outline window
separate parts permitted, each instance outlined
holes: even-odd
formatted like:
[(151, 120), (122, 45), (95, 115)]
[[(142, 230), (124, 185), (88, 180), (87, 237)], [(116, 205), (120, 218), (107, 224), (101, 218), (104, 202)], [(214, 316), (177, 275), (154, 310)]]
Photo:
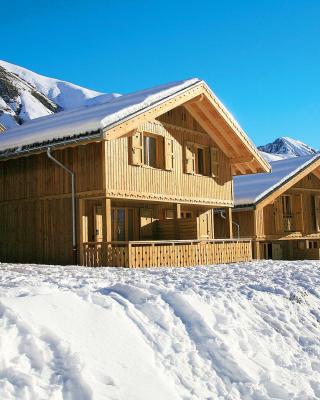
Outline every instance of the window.
[(166, 209), (164, 213), (165, 219), (173, 219), (175, 218), (175, 214), (174, 210), (170, 209)]
[(193, 215), (192, 211), (181, 211), (181, 218), (184, 218), (189, 219), (193, 217)]
[(283, 213), (285, 217), (291, 217), (293, 213), (292, 208), (292, 197), (288, 195), (284, 195), (283, 197), (282, 195)]
[(317, 249), (319, 248), (318, 241), (308, 241), (307, 244), (308, 242), (307, 248), (310, 249)]
[(218, 160), (217, 156), (218, 154), (217, 149), (213, 147), (204, 146), (196, 143), (187, 142), (185, 145), (185, 172), (189, 174), (193, 174), (209, 176), (216, 177), (218, 174)]
[(129, 144), (129, 162), (134, 165), (142, 166), (146, 166), (154, 168), (161, 168), (167, 170), (173, 170), (174, 166), (174, 151), (173, 153), (174, 146), (173, 139), (164, 137), (160, 135), (156, 135), (145, 132), (136, 131), (135, 134), (130, 137)]
[(204, 149), (200, 147), (198, 147), (197, 149), (197, 153), (196, 162), (197, 160), (196, 167), (197, 173), (201, 175), (205, 175), (205, 162)]
[(157, 145), (156, 139), (155, 137), (149, 136), (144, 135), (143, 138), (144, 162), (144, 166), (145, 165), (156, 168), (157, 166)]
[(287, 232), (294, 231), (294, 222), (293, 209), (293, 205), (292, 196), (290, 195), (285, 195), (283, 196), (282, 197), (282, 203), (284, 231)]

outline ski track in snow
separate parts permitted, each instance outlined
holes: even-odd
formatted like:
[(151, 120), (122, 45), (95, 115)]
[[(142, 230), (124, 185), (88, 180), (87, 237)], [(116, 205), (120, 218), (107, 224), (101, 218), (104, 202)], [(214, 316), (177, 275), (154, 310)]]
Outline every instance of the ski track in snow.
[(106, 399), (258, 399), (320, 399), (320, 262), (312, 261), (282, 262), (263, 261), (259, 262), (181, 269), (126, 270), (122, 269), (19, 265), (0, 264), (0, 399), (65, 399), (69, 400)]

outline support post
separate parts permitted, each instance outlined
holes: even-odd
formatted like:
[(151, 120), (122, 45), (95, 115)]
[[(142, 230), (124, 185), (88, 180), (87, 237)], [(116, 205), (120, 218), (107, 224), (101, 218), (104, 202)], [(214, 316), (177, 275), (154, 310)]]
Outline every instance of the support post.
[(107, 242), (107, 244), (102, 244), (102, 265), (106, 266), (110, 266), (109, 251), (111, 247), (110, 241), (111, 243), (112, 239), (112, 222), (111, 203), (111, 199), (109, 198), (104, 198), (102, 201), (102, 206), (103, 210), (102, 217), (103, 233), (102, 238), (103, 236), (103, 242)]
[(112, 220), (111, 213), (111, 200), (110, 198), (107, 198), (103, 199), (103, 241), (106, 242), (111, 242), (112, 240), (112, 229), (111, 218)]
[(211, 238), (214, 239), (215, 237), (215, 216), (214, 209), (212, 209), (211, 212), (211, 216), (212, 226), (211, 224), (212, 228), (210, 229), (212, 229), (212, 233)]
[(226, 217), (227, 229), (227, 233), (230, 239), (234, 238), (233, 237), (233, 232), (232, 215), (232, 208), (230, 207), (229, 206), (226, 210)]
[(81, 199), (79, 199), (79, 258), (79, 264), (81, 265), (85, 265), (85, 258), (84, 253), (83, 244), (86, 240), (85, 239), (85, 228), (86, 228), (84, 223), (85, 209), (85, 200)]
[(253, 218), (254, 222), (253, 231), (253, 236), (254, 240), (253, 245), (253, 253), (254, 259), (260, 260), (261, 258), (260, 246), (260, 242), (256, 240), (262, 235), (263, 225), (263, 209), (255, 209), (254, 212)]
[(181, 217), (181, 204), (179, 203), (176, 204), (175, 213), (175, 218), (180, 219)]

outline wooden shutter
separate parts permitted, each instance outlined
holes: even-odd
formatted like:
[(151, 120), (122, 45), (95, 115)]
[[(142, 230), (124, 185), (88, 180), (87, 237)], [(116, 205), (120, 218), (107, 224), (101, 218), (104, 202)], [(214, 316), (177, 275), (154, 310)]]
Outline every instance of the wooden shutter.
[(174, 158), (173, 147), (173, 139), (167, 138), (166, 137), (164, 141), (165, 163), (165, 169), (168, 170), (173, 170), (173, 162)]
[(277, 233), (283, 232), (284, 228), (283, 221), (283, 207), (282, 198), (280, 195), (274, 202), (274, 208), (275, 224), (275, 228)]
[(186, 141), (185, 148), (185, 172), (189, 174), (194, 174), (195, 172), (195, 148), (193, 143), (187, 142)]
[(131, 140), (131, 163), (134, 165), (142, 165), (143, 163), (143, 136), (142, 132), (137, 131), (132, 135)]
[(213, 177), (217, 177), (218, 175), (218, 149), (214, 147), (211, 147), (210, 149), (210, 153), (211, 171), (211, 176)]
[(320, 197), (319, 195), (315, 195), (314, 198), (314, 207), (315, 221), (315, 225), (316, 231), (320, 232), (320, 209), (319, 205), (320, 201)]
[(304, 224), (303, 211), (302, 194), (295, 194), (293, 197), (293, 211), (295, 222), (295, 231), (298, 231), (303, 232), (304, 230)]

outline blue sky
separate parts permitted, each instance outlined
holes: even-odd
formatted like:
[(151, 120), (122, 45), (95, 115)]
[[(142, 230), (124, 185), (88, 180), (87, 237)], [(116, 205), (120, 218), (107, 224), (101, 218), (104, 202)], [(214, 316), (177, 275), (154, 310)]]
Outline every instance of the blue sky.
[(320, 149), (320, 1), (245, 1), (143, 1), (82, 1), (57, 0), (53, 2), (31, 1), (1, 2), (1, 27), (3, 34), (0, 47), (0, 58), (25, 67), (45, 75), (60, 78), (98, 91), (125, 93), (167, 82), (194, 77), (203, 78), (234, 115), (245, 130), (257, 145), (269, 142), (280, 136), (292, 136)]

